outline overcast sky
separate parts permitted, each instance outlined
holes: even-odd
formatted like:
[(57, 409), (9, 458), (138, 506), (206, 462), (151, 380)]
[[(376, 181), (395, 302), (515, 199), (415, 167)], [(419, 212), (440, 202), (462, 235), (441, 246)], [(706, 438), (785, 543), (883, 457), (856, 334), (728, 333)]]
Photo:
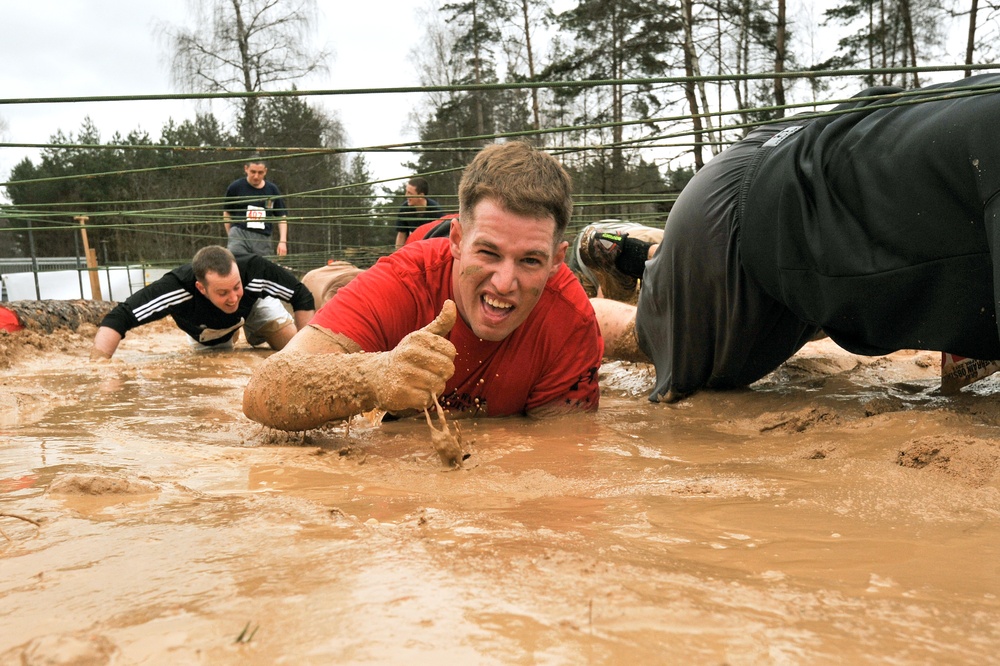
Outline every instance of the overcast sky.
[[(0, 41), (0, 99), (14, 99), (109, 95), (178, 94), (170, 82), (166, 44), (157, 37), (158, 22), (180, 24), (189, 6), (183, 1), (169, 3), (140, 0), (26, 0), (3, 3), (4, 38)], [(409, 64), (410, 52), (418, 43), (421, 34), (415, 28), (418, 3), (401, 0), (317, 0), (320, 10), (313, 45), (334, 50), (328, 73), (299, 85), (300, 90), (374, 88), (417, 85), (415, 71)], [(196, 103), (183, 101), (148, 101), (57, 104), (0, 104), (0, 124), (7, 124), (0, 141), (11, 143), (47, 143), (57, 130), (76, 135), (85, 117), (89, 116), (100, 130), (102, 141), (108, 141), (116, 131), (146, 130), (155, 140), (167, 119), (194, 119)], [(415, 98), (401, 94), (374, 97), (344, 96), (317, 98), (315, 102), (341, 118), (353, 146), (374, 145), (416, 139), (403, 133)], [(375, 153), (366, 157), (377, 178), (407, 177), (400, 164), (407, 156)], [(38, 150), (0, 147), (0, 181), (7, 181), (11, 168), (28, 155), (37, 163)], [(229, 118), (228, 111), (220, 100), (210, 108), (221, 118)]]

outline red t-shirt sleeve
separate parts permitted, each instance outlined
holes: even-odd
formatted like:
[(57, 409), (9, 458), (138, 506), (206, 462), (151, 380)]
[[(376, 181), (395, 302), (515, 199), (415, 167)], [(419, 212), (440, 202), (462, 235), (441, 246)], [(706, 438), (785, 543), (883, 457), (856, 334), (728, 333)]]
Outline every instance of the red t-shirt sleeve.
[(364, 271), (342, 289), (316, 313), (310, 323), (350, 338), (366, 352), (390, 351), (408, 334), (428, 324), (436, 315), (430, 294), (420, 293), (420, 281), (407, 280), (400, 276), (408, 272), (425, 270), (412, 254), (396, 252), (379, 260), (375, 265)]

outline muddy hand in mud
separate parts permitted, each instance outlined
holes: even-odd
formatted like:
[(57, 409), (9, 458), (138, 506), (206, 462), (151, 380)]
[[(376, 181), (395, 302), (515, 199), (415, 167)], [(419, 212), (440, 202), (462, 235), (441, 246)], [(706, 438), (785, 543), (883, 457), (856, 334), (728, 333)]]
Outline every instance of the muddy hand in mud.
[(424, 414), (431, 432), (432, 443), (441, 460), (446, 466), (460, 468), (465, 455), (462, 445), (461, 432), (455, 423), (455, 432), (452, 433), (446, 419), (444, 411), (439, 402), (436, 395), (432, 395), (434, 404), (441, 430), (435, 428), (433, 421), (427, 408), (424, 409)]

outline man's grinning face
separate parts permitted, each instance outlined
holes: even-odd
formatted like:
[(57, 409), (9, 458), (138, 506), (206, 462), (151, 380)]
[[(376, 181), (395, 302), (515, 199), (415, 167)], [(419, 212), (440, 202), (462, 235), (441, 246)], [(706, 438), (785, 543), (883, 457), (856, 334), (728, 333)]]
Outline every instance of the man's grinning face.
[(459, 314), (477, 336), (484, 340), (499, 341), (504, 339), (526, 320), (541, 297), (547, 282), (563, 261), (568, 244), (563, 241), (557, 245), (554, 240), (556, 225), (552, 218), (540, 220), (511, 213), (488, 199), (477, 204), (464, 224), (457, 220), (452, 221), (450, 240), (455, 264), (453, 272), (453, 289)]

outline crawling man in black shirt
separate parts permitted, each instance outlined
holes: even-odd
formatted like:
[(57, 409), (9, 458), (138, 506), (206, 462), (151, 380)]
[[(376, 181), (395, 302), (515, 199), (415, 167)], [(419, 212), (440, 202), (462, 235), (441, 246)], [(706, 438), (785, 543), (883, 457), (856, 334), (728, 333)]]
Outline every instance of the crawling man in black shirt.
[[(178, 327), (188, 334), (197, 348), (229, 348), (240, 328), (244, 328), (247, 340), (253, 346), (266, 343), (275, 350), (281, 350), (298, 330), (306, 325), (314, 313), (314, 300), (311, 292), (288, 271), (257, 255), (248, 254), (237, 257), (221, 246), (208, 246), (198, 251), (191, 263), (173, 270), (119, 304), (103, 319), (95, 338), (90, 360), (111, 359), (128, 330), (171, 315)], [(294, 316), (290, 316), (280, 303), (265, 296), (271, 296), (291, 304)]]

